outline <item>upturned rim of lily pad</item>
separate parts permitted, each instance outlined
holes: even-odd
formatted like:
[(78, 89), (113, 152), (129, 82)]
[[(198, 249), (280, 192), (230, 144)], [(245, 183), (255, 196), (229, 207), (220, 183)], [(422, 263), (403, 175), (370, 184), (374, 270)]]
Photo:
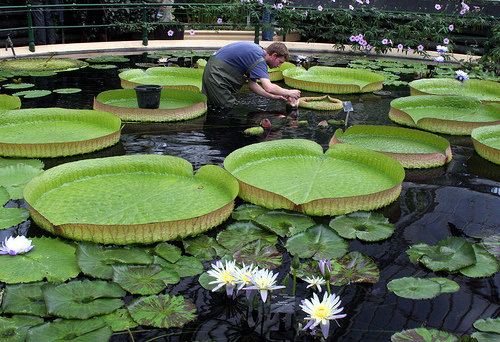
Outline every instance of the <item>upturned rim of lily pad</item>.
[(298, 100), (298, 107), (305, 108), (317, 110), (337, 110), (343, 108), (343, 104), (341, 100), (332, 97), (328, 95), (316, 97), (300, 97)]
[[(393, 121), (399, 124), (411, 127), (415, 127), (429, 131), (454, 135), (470, 135), (472, 130), (478, 127), (500, 124), (500, 114), (497, 110), (500, 105), (496, 103), (490, 103), (482, 104), (480, 100), (474, 97), (458, 95), (453, 96), (445, 95), (421, 95), (415, 96), (402, 97), (392, 100), (390, 105), (389, 118)], [(434, 110), (433, 114), (426, 113), (422, 115), (420, 110), (426, 105)], [(445, 111), (450, 108), (456, 108), (456, 111)], [(414, 111), (418, 108), (420, 112)], [(464, 111), (459, 113), (459, 109)]]
[[(138, 85), (144, 84), (161, 85), (165, 88), (171, 88), (185, 90), (196, 91), (200, 92), (201, 88), (203, 69), (198, 68), (176, 67), (152, 67), (145, 70), (141, 69), (131, 69), (123, 71), (118, 75), (121, 81), (122, 88), (133, 88)], [(186, 82), (182, 82), (183, 79)]]
[[(350, 137), (356, 139), (356, 136), (363, 138), (369, 135), (372, 146), (368, 146), (360, 142), (349, 140), (345, 143), (353, 144), (389, 155), (398, 161), (406, 168), (427, 168), (441, 166), (450, 162), (452, 158), (452, 152), (450, 142), (446, 139), (435, 134), (414, 129), (398, 127), (374, 125), (356, 125), (348, 128), (345, 132), (341, 129), (337, 129), (329, 143), (330, 146), (340, 143), (344, 143), (343, 138)], [(416, 153), (406, 152), (400, 148), (409, 140), (413, 140), (420, 145), (428, 145), (428, 150), (440, 150), (440, 152), (422, 152)], [(382, 150), (377, 148), (377, 137), (385, 141), (388, 139), (400, 140), (402, 144), (395, 144), (388, 150), (386, 149)]]
[[(296, 67), (287, 69), (283, 71), (283, 75), (285, 84), (291, 87), (316, 92), (331, 94), (339, 94), (360, 93), (371, 92), (382, 89), (385, 77), (372, 71), (350, 68), (319, 66), (314, 66), (306, 70), (304, 67)], [(314, 81), (302, 79), (305, 75), (311, 75), (315, 78), (321, 77), (325, 77), (328, 81)]]
[(75, 70), (86, 67), (90, 64), (78, 59), (55, 57), (25, 57), (21, 58), (7, 59), (0, 62), (0, 71), (10, 71), (14, 73), (19, 72), (32, 72), (49, 71), (58, 72)]
[[(154, 155), (130, 155), (84, 160), (66, 163), (49, 169), (31, 180), (24, 189), (24, 197), (28, 204), (32, 219), (42, 228), (54, 234), (75, 240), (117, 244), (148, 243), (170, 240), (191, 235), (195, 235), (217, 226), (229, 217), (234, 207), (234, 201), (238, 194), (238, 182), (227, 172), (216, 165), (204, 165), (193, 176), (193, 166), (187, 161), (177, 156)], [(106, 183), (98, 182), (100, 193), (109, 194), (106, 207), (112, 207), (110, 203), (114, 199), (123, 205), (123, 196), (131, 191), (127, 189), (127, 182), (122, 180), (125, 174), (132, 180), (137, 177), (143, 189), (151, 177), (164, 179), (163, 188), (158, 188), (156, 182), (149, 184), (162, 196), (166, 196), (165, 185), (169, 183), (168, 190), (169, 202), (150, 200), (152, 194), (143, 192), (139, 194), (135, 192), (130, 195), (137, 201), (142, 200), (150, 209), (154, 219), (147, 215), (127, 215), (122, 219), (120, 215), (109, 222), (108, 214), (95, 212), (104, 208), (97, 206), (92, 196), (93, 179), (106, 176)], [(67, 188), (63, 189), (63, 195), (56, 191), (68, 184), (74, 184), (86, 182), (85, 191), (74, 190), (68, 193)], [(88, 202), (80, 211), (68, 202), (68, 194), (78, 198), (78, 203)], [(42, 200), (49, 193), (53, 194), (49, 204)], [(107, 219), (100, 223), (91, 223), (98, 217)], [(162, 208), (160, 213), (154, 213), (154, 206)], [(57, 212), (50, 212), (51, 208), (57, 208)], [(191, 190), (186, 189), (187, 184), (191, 184)], [(201, 204), (196, 207), (193, 202)], [(119, 177), (119, 184), (115, 184)]]
[[(239, 196), (245, 201), (271, 209), (285, 209), (297, 211), (312, 215), (340, 215), (359, 210), (370, 210), (382, 207), (396, 200), (401, 191), (401, 186), (405, 173), (401, 164), (389, 156), (353, 145), (345, 144), (336, 144), (324, 153), (320, 145), (312, 141), (304, 139), (282, 139), (249, 145), (236, 150), (229, 154), (224, 161), (224, 167), (240, 182), (240, 189)], [(303, 185), (305, 180), (293, 175), (302, 172), (312, 177), (311, 173), (307, 170), (315, 161), (324, 166), (321, 170), (314, 170), (315, 174), (322, 171), (322, 175), (309, 180), (312, 187), (307, 194), (301, 194), (302, 200), (293, 200), (289, 198), (297, 194), (297, 187)], [(371, 183), (365, 178), (356, 180), (363, 183), (353, 188), (352, 177), (357, 171), (351, 169), (356, 166), (363, 170), (373, 170), (372, 174), (377, 180)], [(348, 167), (350, 171), (343, 173), (345, 177), (341, 177), (342, 173), (334, 175), (335, 171), (325, 165), (329, 163), (341, 167)], [(332, 195), (321, 197), (323, 195), (314, 191), (314, 184), (319, 188), (329, 191)], [(323, 184), (324, 176), (333, 176), (337, 180)], [(293, 164), (294, 170), (290, 175), (289, 163)], [(279, 186), (286, 178), (287, 186)], [(276, 190), (270, 190), (273, 186), (274, 179)], [(346, 187), (352, 193), (346, 194)], [(341, 195), (333, 195), (336, 192), (345, 194)], [(287, 193), (292, 188), (295, 192)], [(265, 169), (266, 175), (261, 174)]]
[[(114, 114), (103, 111), (59, 108), (32, 108), (28, 109), (16, 109), (3, 112), (2, 121), (2, 126), (10, 126), (13, 131), (19, 130), (21, 138), (26, 131), (25, 124), (32, 123), (36, 123), (36, 128), (42, 130), (49, 128), (53, 131), (58, 122), (72, 122), (76, 125), (81, 124), (83, 128), (90, 124), (103, 130), (109, 132), (103, 135), (99, 135), (93, 134), (93, 138), (79, 138), (73, 130), (69, 131), (62, 128), (58, 130), (59, 133), (70, 135), (71, 139), (62, 139), (56, 134), (50, 137), (50, 140), (33, 142), (27, 141), (11, 142), (0, 139), (0, 155), (9, 157), (48, 158), (88, 153), (114, 145), (119, 141), (121, 132), (121, 119)], [(48, 126), (43, 127), (42, 123), (46, 123)]]
[[(496, 164), (500, 164), (500, 148), (496, 147), (493, 143), (495, 140), (500, 141), (500, 125), (492, 125), (490, 126), (486, 126), (480, 127), (473, 129), (471, 133), (471, 137), (475, 151), (482, 157), (487, 160)], [(495, 145), (498, 146), (498, 143)]]
[[(160, 104), (160, 108), (156, 109), (148, 109), (136, 107), (127, 107), (118, 105), (120, 100), (132, 99), (136, 99), (136, 93), (134, 89), (122, 89), (108, 90), (100, 93), (94, 98), (93, 109), (110, 112), (118, 116), (123, 120), (128, 121), (153, 122), (169, 122), (193, 119), (206, 113), (207, 109), (207, 99), (205, 95), (197, 91), (175, 89), (173, 88), (163, 88), (161, 92)], [(161, 102), (167, 102), (170, 100), (183, 100), (191, 103), (190, 105), (176, 108), (161, 108)]]
[(452, 78), (426, 78), (409, 82), (410, 92), (411, 96), (418, 95), (439, 95), (446, 96), (469, 95), (477, 98), (482, 102), (489, 102), (500, 103), (500, 83), (494, 81), (474, 79), (469, 79), (463, 82), (464, 83)]
[(284, 62), (280, 67), (276, 68), (268, 68), (268, 74), (271, 82), (279, 81), (283, 80), (283, 71), (296, 66), (293, 63), (289, 62)]

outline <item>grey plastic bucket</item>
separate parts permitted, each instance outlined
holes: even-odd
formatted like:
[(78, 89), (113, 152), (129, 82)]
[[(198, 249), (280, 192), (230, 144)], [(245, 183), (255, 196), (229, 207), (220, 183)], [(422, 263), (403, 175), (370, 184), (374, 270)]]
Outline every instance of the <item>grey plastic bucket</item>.
[(148, 109), (155, 109), (159, 108), (160, 101), (161, 97), (161, 91), (163, 87), (160, 85), (139, 85), (134, 87), (136, 94), (138, 105), (139, 108)]

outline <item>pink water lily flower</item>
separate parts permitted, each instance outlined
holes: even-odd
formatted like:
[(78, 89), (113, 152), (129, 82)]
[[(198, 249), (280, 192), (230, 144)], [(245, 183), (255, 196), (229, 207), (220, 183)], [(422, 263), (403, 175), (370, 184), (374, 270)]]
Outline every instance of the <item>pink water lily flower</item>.
[(223, 20), (221, 19), (223, 18), (218, 18), (217, 21), (218, 24), (221, 24)]
[(445, 44), (449, 44), (450, 42), (451, 41), (447, 38), (444, 38), (443, 43)]
[(323, 8), (320, 4), (318, 7), (319, 12), (320, 11), (324, 10), (323, 9)]
[(167, 33), (168, 36), (173, 36), (174, 32), (173, 30), (169, 30)]
[(349, 8), (350, 10), (354, 10), (354, 6), (350, 5), (349, 4)]
[(0, 250), (0, 254), (3, 255), (7, 254), (12, 255), (22, 254), (30, 251), (35, 247), (30, 243), (33, 242), (24, 236), (20, 236), (14, 237), (10, 236), (3, 241)]
[(441, 5), (439, 4), (435, 4), (435, 8), (436, 10), (440, 10), (441, 9)]
[(418, 45), (417, 50), (419, 51), (423, 51), (424, 49), (423, 45), (419, 44), (421, 45)]
[(192, 28), (189, 32), (190, 35), (194, 35), (195, 34), (195, 30), (193, 29)]
[(450, 31), (453, 31), (454, 29), (454, 25), (452, 24), (450, 24), (448, 28), (449, 28)]
[(397, 48), (398, 46), (398, 50), (403, 50), (404, 47), (403, 44), (398, 44)]

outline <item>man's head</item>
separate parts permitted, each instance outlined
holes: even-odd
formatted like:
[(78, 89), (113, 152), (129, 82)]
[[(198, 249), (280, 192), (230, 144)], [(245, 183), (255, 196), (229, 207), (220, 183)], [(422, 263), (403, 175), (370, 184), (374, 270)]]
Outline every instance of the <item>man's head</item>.
[(289, 57), (289, 53), (286, 45), (280, 42), (274, 42), (265, 49), (266, 53), (266, 62), (270, 68), (275, 68), (280, 67), (283, 62), (287, 61)]

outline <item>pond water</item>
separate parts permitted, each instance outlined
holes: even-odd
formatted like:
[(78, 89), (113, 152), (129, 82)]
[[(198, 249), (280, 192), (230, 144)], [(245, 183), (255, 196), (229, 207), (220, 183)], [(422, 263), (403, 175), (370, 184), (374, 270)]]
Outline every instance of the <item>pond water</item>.
[[(374, 260), (380, 271), (380, 281), (374, 284), (353, 284), (332, 290), (341, 295), (346, 317), (331, 325), (329, 341), (389, 341), (392, 334), (401, 330), (424, 326), (463, 335), (474, 333), (473, 322), (480, 318), (497, 317), (500, 313), (500, 274), (485, 278), (470, 278), (460, 274), (434, 273), (419, 264), (411, 264), (406, 251), (412, 244), (421, 242), (432, 245), (449, 236), (463, 237), (476, 242), (482, 237), (500, 234), (500, 167), (481, 158), (474, 151), (470, 136), (444, 136), (452, 143), (453, 160), (447, 166), (420, 170), (407, 170), (400, 197), (393, 203), (377, 211), (387, 217), (395, 226), (395, 234), (388, 239), (373, 244), (349, 239), (349, 250), (362, 252)], [(319, 122), (330, 119), (343, 120), (346, 115), (343, 111), (325, 114), (303, 109), (287, 112), (284, 104), (261, 98), (244, 89), (238, 96), (238, 107), (234, 113), (210, 113), (198, 119), (173, 124), (125, 123), (120, 143), (107, 149), (89, 154), (64, 158), (44, 159), (46, 169), (72, 160), (128, 154), (165, 154), (184, 158), (193, 164), (195, 169), (207, 164), (222, 165), (224, 158), (233, 151), (243, 146), (261, 141), (290, 138), (303, 138), (315, 141), (326, 149), (335, 130), (345, 126), (318, 127)], [(232, 301), (227, 299), (223, 293), (212, 293), (200, 286), (196, 276), (182, 279), (178, 284), (167, 288), (168, 294), (181, 294), (194, 302), (197, 307), (198, 318), (182, 328), (165, 330), (143, 327), (132, 330), (133, 340), (129, 334), (115, 334), (111, 341), (300, 341), (310, 339), (303, 334), (297, 336), (297, 324), (304, 316), (299, 308), (292, 314), (276, 304), (280, 297), (272, 296), (271, 312), (262, 317), (258, 310), (249, 311), (243, 295)], [(74, 94), (56, 94), (34, 99), (22, 99), (23, 108), (42, 107), (55, 107), (91, 109), (93, 97), (102, 91), (121, 87), (117, 69), (101, 70), (86, 68), (81, 70), (62, 73), (52, 77), (23, 78), (23, 82), (36, 83), (36, 89), (82, 88), (82, 92)], [(352, 102), (355, 111), (349, 115), (347, 126), (358, 124), (396, 125), (388, 118), (391, 99), (409, 95), (408, 86), (385, 87), (382, 94), (336, 95), (340, 100)], [(390, 280), (407, 276), (424, 277), (441, 276), (454, 280), (461, 286), (458, 292), (441, 294), (433, 299), (413, 300), (399, 297), (387, 290), (386, 285)], [(264, 118), (269, 118), (273, 124), (273, 129), (258, 137), (243, 135), (244, 129), (257, 125)], [(282, 247), (284, 257), (279, 280), (283, 278), (290, 265), (290, 258)], [(28, 230), (28, 236), (38, 236), (45, 233), (32, 222)], [(299, 300), (308, 294), (305, 283), (300, 282), (297, 291)], [(281, 114), (309, 122), (304, 125), (297, 125), (295, 120), (282, 119)], [(130, 56), (133, 62), (146, 61), (144, 55)], [(319, 217), (314, 219), (327, 224), (330, 218)], [(317, 94), (303, 91), (303, 96), (317, 96)], [(208, 234), (214, 236), (220, 228), (216, 228)], [(120, 62), (119, 67), (129, 66)]]

